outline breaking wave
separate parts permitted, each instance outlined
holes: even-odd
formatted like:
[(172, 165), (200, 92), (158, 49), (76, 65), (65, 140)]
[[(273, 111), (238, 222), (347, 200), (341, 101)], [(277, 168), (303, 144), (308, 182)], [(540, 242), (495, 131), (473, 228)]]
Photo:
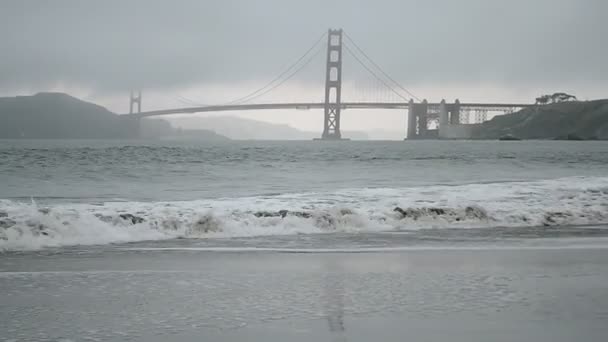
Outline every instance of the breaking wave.
[(268, 235), (309, 234), (333, 232), (365, 232), (424, 229), (429, 228), (466, 228), (523, 227), (604, 224), (608, 223), (608, 177), (572, 177), (545, 181), (419, 187), (396, 189), (355, 189), (324, 193), (289, 194), (179, 202), (111, 202), (100, 204), (58, 204), (48, 206), (0, 199), (0, 250), (27, 250), (70, 245), (86, 245), (180, 238), (223, 238)]

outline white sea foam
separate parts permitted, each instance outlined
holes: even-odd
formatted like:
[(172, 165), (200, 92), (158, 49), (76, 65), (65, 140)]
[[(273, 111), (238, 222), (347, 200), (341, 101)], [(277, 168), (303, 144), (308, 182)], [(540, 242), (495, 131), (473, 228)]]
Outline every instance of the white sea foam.
[[(48, 206), (4, 200), (0, 200), (0, 250), (28, 250), (56, 246), (101, 244), (149, 240), (170, 239), (179, 237), (196, 238), (238, 237), (267, 235), (304, 234), (331, 232), (366, 232), (431, 228), (531, 227), (545, 225), (579, 225), (608, 223), (608, 177), (571, 177), (546, 181), (435, 186), (394, 189), (354, 189), (325, 193), (308, 193), (176, 202), (109, 202), (102, 205), (86, 204), (60, 204)], [(401, 213), (393, 210), (397, 207), (403, 209)]]

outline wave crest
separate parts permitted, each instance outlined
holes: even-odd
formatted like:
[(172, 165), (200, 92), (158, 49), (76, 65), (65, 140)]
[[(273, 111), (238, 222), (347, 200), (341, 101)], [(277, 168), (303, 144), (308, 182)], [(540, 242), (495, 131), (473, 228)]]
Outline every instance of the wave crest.
[(475, 184), (456, 186), (438, 186), (402, 189), (359, 189), (321, 194), (290, 194), (244, 198), (175, 202), (142, 203), (138, 202), (112, 202), (101, 205), (85, 204), (61, 204), (44, 207), (35, 204), (0, 200), (0, 250), (28, 250), (54, 246), (86, 244), (99, 244), (179, 238), (206, 238), (296, 234), (308, 234), (332, 232), (365, 232), (435, 228), (527, 227), (600, 224), (608, 223), (608, 178), (572, 178), (549, 181), (511, 183)]

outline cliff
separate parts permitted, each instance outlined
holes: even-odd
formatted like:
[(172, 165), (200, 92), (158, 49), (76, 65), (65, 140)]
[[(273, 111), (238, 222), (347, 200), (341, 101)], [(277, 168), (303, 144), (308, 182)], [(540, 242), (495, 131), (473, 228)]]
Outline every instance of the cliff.
[(497, 116), (483, 124), (477, 132), (476, 138), (485, 139), (497, 139), (502, 136), (510, 135), (522, 139), (596, 139), (608, 140), (608, 100), (597, 100), (595, 101), (578, 101), (558, 103), (527, 108), (515, 113)]

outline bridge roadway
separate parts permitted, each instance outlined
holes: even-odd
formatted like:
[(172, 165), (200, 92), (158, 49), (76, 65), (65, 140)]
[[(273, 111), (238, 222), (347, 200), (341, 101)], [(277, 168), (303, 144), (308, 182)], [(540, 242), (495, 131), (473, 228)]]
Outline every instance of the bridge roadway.
[[(318, 103), (278, 103), (256, 104), (222, 105), (216, 105), (193, 107), (189, 107), (148, 111), (130, 114), (129, 115), (141, 118), (164, 115), (212, 112), (231, 111), (266, 110), (289, 109), (309, 110), (310, 109), (324, 109), (325, 103), (320, 102)], [(343, 102), (340, 107), (344, 109), (409, 109), (409, 103), (405, 102), (401, 103), (391, 102)], [(472, 110), (479, 109), (496, 110), (514, 108), (522, 108), (535, 106), (532, 104), (515, 104), (493, 103), (461, 103), (459, 108)], [(440, 103), (429, 103), (428, 107), (439, 107)]]

